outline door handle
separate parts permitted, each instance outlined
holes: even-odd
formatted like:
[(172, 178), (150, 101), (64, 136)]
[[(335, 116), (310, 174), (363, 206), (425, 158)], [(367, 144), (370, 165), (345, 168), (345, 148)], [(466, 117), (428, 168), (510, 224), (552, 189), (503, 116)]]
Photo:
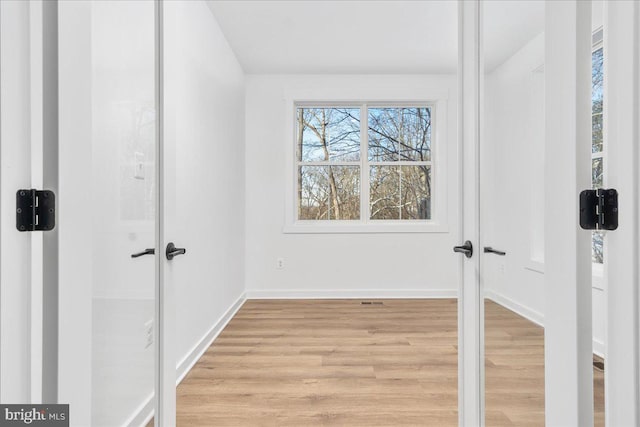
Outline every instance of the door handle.
[(506, 252), (494, 249), (490, 247), (484, 247), (484, 253), (492, 253), (501, 256), (505, 256), (506, 254)]
[(456, 246), (453, 248), (454, 252), (459, 253), (463, 253), (467, 258), (471, 258), (473, 254), (473, 247), (471, 242), (467, 240), (462, 246)]
[(184, 248), (177, 248), (172, 241), (167, 245), (166, 250), (166, 256), (167, 260), (172, 260), (175, 256), (179, 255), (186, 254), (186, 249)]
[(136, 253), (131, 255), (131, 258), (135, 258), (140, 257), (146, 255), (151, 255), (155, 254), (155, 249), (153, 248), (149, 248), (151, 249), (146, 249), (142, 252)]

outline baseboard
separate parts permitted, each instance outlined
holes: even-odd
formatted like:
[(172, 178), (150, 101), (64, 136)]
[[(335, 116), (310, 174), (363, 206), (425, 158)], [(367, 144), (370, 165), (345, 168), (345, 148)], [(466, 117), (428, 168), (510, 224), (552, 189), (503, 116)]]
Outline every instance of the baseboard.
[(214, 341), (245, 302), (247, 298), (244, 292), (229, 308), (219, 319), (213, 326), (186, 355), (177, 365), (177, 379), (176, 386), (180, 383), (191, 369), (211, 345)]
[(485, 290), (484, 293), (485, 298), (489, 299), (521, 316), (542, 327), (544, 327), (544, 315), (541, 313), (528, 307), (518, 303), (492, 290)]
[(379, 299), (425, 299), (448, 298), (457, 298), (457, 289), (396, 289), (392, 290), (386, 289), (352, 290), (290, 290), (246, 290), (246, 299), (358, 299), (362, 298)]
[(601, 341), (594, 339), (593, 342), (593, 353), (598, 356), (604, 359), (605, 357), (605, 345)]
[(144, 402), (123, 425), (128, 426), (136, 426), (145, 427), (149, 423), (152, 418), (154, 414), (154, 394), (150, 394)]
[[(544, 315), (538, 312), (516, 302), (502, 295), (490, 290), (485, 290), (485, 297), (497, 303), (540, 326), (544, 328)], [(594, 338), (592, 346), (594, 355), (604, 358), (605, 344)]]
[[(176, 370), (176, 386), (178, 386), (189, 372), (231, 320), (247, 299), (246, 293), (243, 293), (218, 320), (177, 365)], [(128, 426), (139, 426), (143, 427), (147, 425), (154, 415), (154, 400), (152, 394), (146, 400), (125, 424)]]

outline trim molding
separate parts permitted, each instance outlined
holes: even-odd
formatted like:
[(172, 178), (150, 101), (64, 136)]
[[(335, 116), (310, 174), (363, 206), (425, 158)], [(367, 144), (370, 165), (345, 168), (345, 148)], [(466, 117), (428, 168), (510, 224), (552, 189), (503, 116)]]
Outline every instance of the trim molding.
[[(485, 298), (488, 298), (521, 316), (544, 328), (544, 315), (538, 312), (516, 302), (500, 294), (490, 290), (485, 290)], [(605, 346), (603, 342), (594, 337), (593, 339), (592, 350), (595, 355), (604, 358), (605, 356)]]
[(199, 341), (182, 359), (177, 365), (177, 380), (176, 385), (180, 384), (186, 375), (206, 351), (242, 306), (247, 299), (245, 291), (238, 298), (203, 337)]
[(442, 298), (457, 298), (457, 289), (396, 289), (392, 290), (386, 289), (367, 289), (359, 290), (355, 289), (349, 290), (331, 290), (313, 289), (307, 290), (285, 289), (283, 290), (246, 290), (246, 299), (345, 299), (366, 298), (391, 299), (395, 298), (399, 299)]
[(147, 425), (151, 420), (154, 414), (154, 409), (153, 405), (154, 398), (154, 394), (150, 394), (145, 400), (134, 412), (130, 418), (122, 425), (127, 426), (138, 426), (143, 427)]
[[(187, 374), (202, 356), (235, 315), (247, 299), (245, 291), (238, 298), (215, 323), (210, 329), (177, 364), (176, 369), (176, 387), (180, 384)], [(130, 426), (138, 426), (145, 427), (154, 415), (154, 409), (153, 405), (154, 399), (154, 394), (151, 394), (126, 422), (125, 425)]]
[(542, 327), (544, 327), (544, 314), (523, 305), (492, 290), (485, 290), (484, 293), (485, 297), (499, 304), (521, 316)]
[(592, 350), (594, 354), (604, 359), (605, 357), (605, 346), (603, 342), (594, 338), (593, 341), (593, 348)]

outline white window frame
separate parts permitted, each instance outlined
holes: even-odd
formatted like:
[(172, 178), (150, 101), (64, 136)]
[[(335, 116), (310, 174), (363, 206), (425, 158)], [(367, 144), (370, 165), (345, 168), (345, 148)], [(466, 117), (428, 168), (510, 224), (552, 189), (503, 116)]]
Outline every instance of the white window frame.
[[(287, 171), (287, 181), (285, 199), (286, 209), (283, 233), (439, 233), (448, 232), (446, 183), (447, 179), (447, 94), (445, 90), (433, 97), (408, 99), (404, 98), (382, 99), (335, 99), (321, 96), (314, 99), (289, 97), (285, 100), (287, 108), (286, 117)], [(299, 220), (297, 216), (298, 202), (297, 179), (298, 169), (301, 164), (312, 166), (321, 163), (315, 162), (299, 162), (297, 158), (296, 145), (296, 114), (299, 107), (311, 108), (352, 107), (359, 107), (361, 112), (361, 142), (359, 162), (330, 162), (331, 165), (358, 165), (360, 169), (361, 190), (360, 199), (360, 220)], [(431, 107), (431, 130), (432, 140), (430, 165), (432, 185), (431, 190), (431, 220), (372, 220), (368, 217), (370, 212), (369, 199), (369, 172), (370, 164), (386, 164), (399, 166), (423, 164), (424, 162), (399, 161), (393, 162), (368, 162), (368, 115), (365, 107), (371, 108), (382, 107)]]

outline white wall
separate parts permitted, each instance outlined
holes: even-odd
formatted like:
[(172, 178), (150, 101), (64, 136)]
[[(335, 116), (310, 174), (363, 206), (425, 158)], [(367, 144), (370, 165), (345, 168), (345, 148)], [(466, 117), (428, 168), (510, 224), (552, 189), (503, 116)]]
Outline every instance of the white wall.
[(59, 162), (56, 227), (58, 234), (58, 288), (59, 299), (58, 316), (58, 401), (68, 403), (75, 408), (72, 420), (73, 425), (91, 425), (92, 336), (93, 278), (92, 270), (93, 226), (92, 217), (86, 214), (86, 205), (94, 191), (92, 175), (92, 47), (91, 2), (59, 2)]
[[(456, 77), (448, 75), (429, 76), (289, 75), (247, 75), (246, 82), (246, 286), (248, 297), (300, 297), (456, 296), (458, 259), (451, 248), (458, 243), (458, 193), (456, 137)], [(288, 151), (293, 149), (292, 130), (286, 119), (288, 108), (286, 99), (324, 99), (381, 100), (425, 98), (444, 91), (448, 99), (447, 139), (434, 144), (446, 144), (447, 154), (446, 196), (448, 232), (436, 233), (379, 233), (307, 234), (283, 233), (287, 192), (287, 173), (294, 173), (293, 165), (287, 163)], [(284, 268), (279, 271), (276, 267), (277, 258), (284, 258)]]
[[(504, 63), (486, 75), (485, 83), (484, 122), (481, 177), (482, 189), (482, 246), (490, 246), (507, 252), (506, 257), (492, 256), (483, 256), (485, 294), (504, 304), (510, 304), (522, 314), (538, 322), (542, 322), (544, 315), (544, 275), (539, 271), (534, 271), (534, 252), (532, 246), (538, 241), (532, 237), (531, 229), (544, 230), (539, 225), (543, 211), (541, 206), (536, 206), (531, 196), (533, 187), (543, 188), (544, 171), (542, 162), (537, 162), (536, 151), (544, 148), (544, 131), (535, 128), (542, 125), (540, 114), (536, 114), (537, 103), (544, 102), (544, 98), (536, 96), (545, 86), (540, 87), (539, 73), (544, 61), (544, 35), (541, 34), (529, 42)], [(533, 182), (529, 181), (532, 175), (538, 178)]]

